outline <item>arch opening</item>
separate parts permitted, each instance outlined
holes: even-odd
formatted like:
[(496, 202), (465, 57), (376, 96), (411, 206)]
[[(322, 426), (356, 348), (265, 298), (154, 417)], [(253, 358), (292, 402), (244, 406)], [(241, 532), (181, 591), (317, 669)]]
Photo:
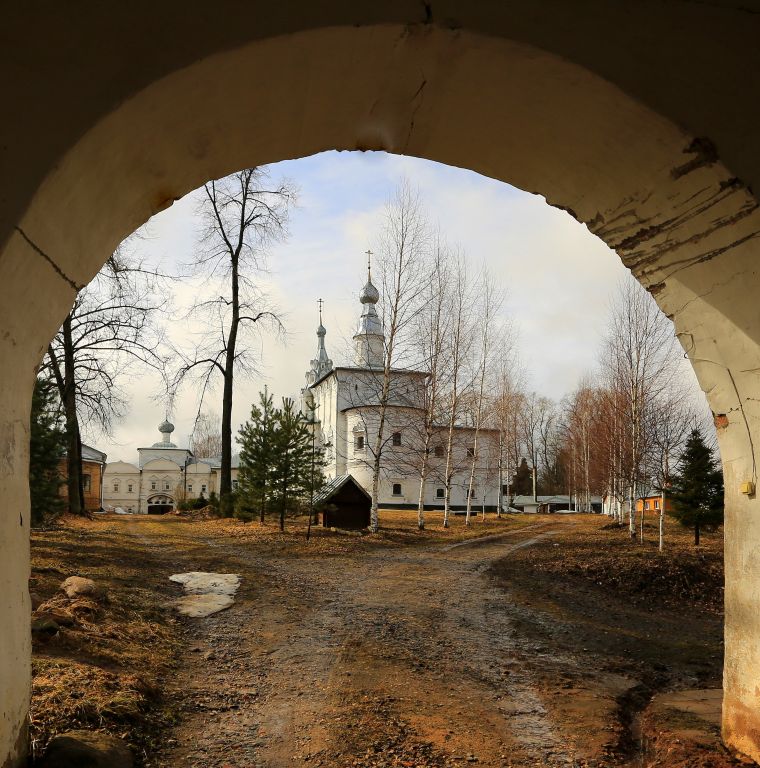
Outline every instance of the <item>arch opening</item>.
[[(383, 149), (465, 167), (545, 196), (550, 203), (566, 210), (614, 249), (672, 320), (714, 412), (727, 417), (718, 431), (726, 478), (726, 645), (724, 733), (731, 745), (760, 758), (760, 719), (757, 699), (760, 682), (760, 567), (751, 554), (760, 537), (753, 495), (741, 495), (740, 485), (756, 480), (760, 322), (747, 282), (755, 276), (754, 250), (760, 228), (760, 209), (748, 188), (720, 162), (709, 142), (687, 133), (588, 70), (523, 43), (461, 30), (388, 24), (356, 28), (332, 27), (265, 39), (205, 58), (154, 82), (110, 112), (67, 150), (34, 195), (0, 252), (0, 273), (8, 298), (0, 310), (0, 361), (7, 374), (0, 384), (0, 435), (9, 507), (20, 511), (3, 519), (2, 538), (10, 555), (1, 567), (7, 589), (7, 655), (0, 664), (8, 683), (0, 741), (12, 761), (20, 754), (29, 678), (29, 640), (25, 629), (28, 517), (26, 474), (29, 402), (35, 366), (78, 288), (86, 283), (121, 239), (155, 213), (200, 184), (239, 168), (308, 155), (324, 149)], [(264, 70), (271, 76), (252, 91), (248, 76)]]

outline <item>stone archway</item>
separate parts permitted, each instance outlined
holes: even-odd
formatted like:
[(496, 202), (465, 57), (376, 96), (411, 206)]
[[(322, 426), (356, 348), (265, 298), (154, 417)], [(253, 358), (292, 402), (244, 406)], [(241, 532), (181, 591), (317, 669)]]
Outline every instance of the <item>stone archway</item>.
[[(542, 194), (611, 245), (672, 319), (718, 420), (726, 480), (726, 642), (724, 735), (731, 744), (760, 760), (760, 559), (760, 504), (739, 485), (757, 480), (755, 445), (760, 445), (760, 314), (757, 309), (755, 253), (760, 233), (759, 205), (748, 184), (760, 180), (760, 153), (749, 141), (759, 108), (746, 81), (760, 71), (760, 17), (724, 4), (688, 6), (675, 0), (624, 8), (596, 0), (568, 4), (557, 1), (449, 4), (444, 13), (426, 2), (308, 4), (299, 0), (283, 10), (221, 6), (246, 18), (200, 18), (173, 0), (156, 9), (140, 2), (71, 19), (61, 7), (42, 18), (23, 8), (5, 22), (10, 42), (3, 50), (11, 118), (0, 127), (0, 156), (11, 180), (0, 195), (0, 444), (0, 471), (6, 504), (0, 522), (1, 693), (0, 760), (15, 765), (22, 755), (29, 680), (27, 422), (35, 366), (79, 287), (88, 281), (121, 239), (155, 213), (207, 179), (250, 165), (303, 156), (325, 149), (383, 149), (462, 166)], [(61, 67), (53, 41), (67, 40), (67, 64)], [(732, 43), (716, 52), (714, 38)]]
[(173, 511), (175, 508), (175, 500), (171, 495), (164, 493), (151, 496), (146, 500), (146, 506), (147, 514), (164, 514)]

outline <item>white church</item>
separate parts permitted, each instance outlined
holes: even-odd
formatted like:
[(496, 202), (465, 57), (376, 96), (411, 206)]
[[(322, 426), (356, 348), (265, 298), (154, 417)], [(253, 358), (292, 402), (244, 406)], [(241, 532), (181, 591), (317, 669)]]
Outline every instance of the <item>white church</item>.
[[(326, 331), (319, 317), (317, 354), (306, 374), (306, 385), (302, 390), (301, 409), (314, 427), (317, 440), (325, 451), (327, 479), (339, 481), (349, 475), (371, 495), (372, 488), (373, 452), (378, 432), (385, 351), (384, 328), (375, 308), (380, 296), (369, 275), (359, 297), (362, 309), (354, 339), (354, 366), (334, 366), (325, 349)], [(106, 464), (103, 480), (103, 503), (106, 510), (118, 508), (131, 513), (162, 513), (174, 510), (181, 499), (208, 498), (212, 492), (218, 493), (220, 458), (197, 457), (187, 448), (179, 447), (170, 440), (175, 427), (167, 419), (157, 427), (162, 438), (148, 447), (138, 448), (138, 464), (121, 461)], [(424, 402), (427, 371), (405, 369), (392, 371), (381, 455), (381, 472), (378, 503), (382, 509), (417, 509), (420, 493), (420, 461), (424, 451)], [(456, 425), (453, 438), (450, 508), (454, 512), (466, 509), (472, 461), (476, 458), (476, 473), (471, 495), (471, 509), (494, 511), (499, 502), (498, 431), (481, 428), (475, 457), (475, 428)], [(429, 470), (423, 502), (426, 509), (444, 509), (448, 425), (437, 425), (428, 457)], [(237, 487), (238, 457), (233, 455), (232, 476), (233, 490)]]
[[(334, 366), (325, 349), (325, 331), (320, 313), (317, 354), (306, 374), (306, 385), (302, 390), (302, 411), (313, 424), (318, 442), (324, 447), (326, 461), (325, 474), (328, 481), (338, 482), (350, 474), (368, 493), (372, 492), (373, 463), (381, 410), (379, 405), (385, 358), (385, 338), (383, 326), (375, 306), (379, 300), (379, 292), (373, 284), (370, 273), (359, 297), (362, 309), (354, 337), (354, 366)], [(428, 371), (399, 369), (392, 372), (383, 436), (378, 506), (384, 509), (417, 509), (420, 495), (420, 464), (424, 449), (424, 398)], [(495, 511), (499, 500), (499, 451), (498, 430), (480, 429), (475, 457), (475, 428), (466, 426), (455, 426), (453, 438), (450, 510), (466, 510), (472, 460), (476, 458), (476, 472), (471, 504), (473, 511)], [(436, 427), (428, 457), (429, 472), (424, 493), (425, 509), (444, 509), (446, 453), (449, 428), (447, 424)]]

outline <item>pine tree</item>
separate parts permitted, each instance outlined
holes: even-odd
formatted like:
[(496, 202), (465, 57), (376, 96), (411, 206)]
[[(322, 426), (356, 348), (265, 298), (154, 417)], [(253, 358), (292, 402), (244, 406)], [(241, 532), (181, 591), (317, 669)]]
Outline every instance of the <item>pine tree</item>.
[(694, 528), (696, 546), (700, 544), (700, 528), (705, 525), (718, 525), (723, 523), (723, 481), (722, 472), (698, 429), (693, 429), (689, 437), (676, 474), (668, 491), (672, 505), (672, 515), (684, 526)]
[(241, 427), (237, 440), (241, 446), (238, 479), (238, 496), (237, 511), (240, 516), (245, 517), (257, 508), (262, 525), (273, 493), (272, 475), (275, 450), (275, 434), (278, 420), (277, 411), (273, 405), (272, 397), (266, 390), (259, 394), (259, 406), (252, 405), (250, 419)]
[(513, 477), (512, 490), (515, 495), (532, 495), (532, 473), (525, 458), (522, 458), (518, 467), (517, 471)]
[(294, 401), (290, 398), (282, 398), (283, 407), (277, 411), (277, 426), (275, 432), (275, 451), (272, 469), (273, 488), (279, 508), (279, 519), (280, 529), (284, 531), (284, 521), (286, 513), (294, 501), (307, 499), (311, 491), (312, 467), (312, 437), (308, 421), (295, 407)]
[(59, 463), (65, 452), (66, 439), (65, 432), (61, 425), (54, 384), (44, 379), (37, 379), (33, 394), (30, 421), (30, 455), (29, 480), (32, 524), (39, 524), (61, 512), (64, 504), (59, 491), (63, 481), (59, 471)]

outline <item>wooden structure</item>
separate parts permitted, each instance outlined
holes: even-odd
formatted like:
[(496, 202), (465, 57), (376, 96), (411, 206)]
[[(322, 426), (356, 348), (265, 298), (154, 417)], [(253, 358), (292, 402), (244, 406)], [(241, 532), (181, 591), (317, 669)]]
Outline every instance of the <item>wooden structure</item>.
[(328, 482), (315, 497), (315, 504), (323, 507), (322, 522), (324, 527), (359, 529), (368, 527), (370, 523), (371, 497), (361, 485), (349, 473), (339, 476)]
[[(85, 510), (89, 512), (95, 512), (103, 509), (103, 477), (107, 457), (105, 453), (83, 443), (81, 447), (82, 457), (82, 474), (84, 498), (83, 499)], [(65, 455), (59, 460), (59, 474), (62, 480), (59, 493), (64, 499), (68, 500), (68, 489), (65, 481), (68, 475), (67, 460)]]

